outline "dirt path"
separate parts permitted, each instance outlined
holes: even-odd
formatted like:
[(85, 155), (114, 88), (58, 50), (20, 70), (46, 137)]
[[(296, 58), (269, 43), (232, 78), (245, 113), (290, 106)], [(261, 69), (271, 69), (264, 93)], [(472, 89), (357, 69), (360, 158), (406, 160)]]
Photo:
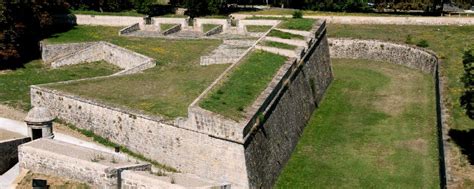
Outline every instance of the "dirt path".
[[(328, 23), (347, 24), (382, 24), (405, 25), (474, 25), (474, 17), (434, 17), (404, 16), (396, 17), (362, 16), (314, 16), (308, 15), (303, 18), (318, 19), (326, 19)], [(291, 15), (260, 15), (238, 14), (231, 15), (238, 19), (242, 19), (253, 16), (260, 17), (286, 17), (291, 18)]]

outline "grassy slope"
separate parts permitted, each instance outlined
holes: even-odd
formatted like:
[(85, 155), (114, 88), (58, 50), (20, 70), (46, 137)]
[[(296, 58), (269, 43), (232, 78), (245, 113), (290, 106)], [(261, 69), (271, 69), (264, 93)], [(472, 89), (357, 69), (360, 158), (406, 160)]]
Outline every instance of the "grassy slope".
[(220, 25), (214, 24), (204, 24), (202, 25), (203, 29), (203, 33), (205, 33), (213, 29), (218, 26)]
[(248, 32), (266, 32), (273, 27), (271, 26), (255, 25), (247, 25), (246, 28)]
[[(304, 16), (407, 16), (403, 14), (391, 14), (385, 13), (387, 14), (381, 13), (360, 13), (340, 12), (334, 12), (316, 11), (312, 11), (306, 10), (308, 11), (303, 11)], [(255, 11), (250, 11), (238, 12), (243, 14), (258, 15), (292, 15), (294, 12), (294, 10), (284, 9), (269, 9), (265, 10)]]
[(56, 69), (51, 69), (44, 66), (40, 60), (36, 60), (26, 64), (25, 67), (17, 70), (6, 72), (4, 74), (0, 74), (0, 103), (8, 105), (19, 109), (26, 110), (30, 109), (30, 103), (29, 86), (31, 85), (48, 83), (60, 81), (72, 80), (113, 74), (120, 70), (116, 67), (106, 63), (94, 63), (74, 65)]
[(177, 25), (178, 24), (166, 24), (162, 23), (161, 25), (160, 23), (160, 28), (162, 32), (167, 30)]
[(71, 10), (71, 13), (76, 14), (93, 15), (101, 15), (118, 16), (130, 16), (143, 17), (146, 15), (137, 12), (134, 10), (118, 12), (100, 12), (96, 11), (80, 10)]
[(271, 80), (279, 68), (283, 65), (286, 60), (285, 57), (270, 53), (261, 51), (255, 51), (250, 54), (243, 61), (228, 77), (228, 78), (207, 97), (200, 102), (200, 106), (204, 108), (236, 120), (242, 118), (245, 108), (251, 104), (265, 88)]
[(284, 39), (290, 39), (303, 40), (304, 38), (304, 36), (293, 34), (285, 32), (284, 32), (277, 30), (271, 30), (268, 35), (269, 36), (276, 37)]
[(282, 21), (278, 27), (284, 29), (299, 30), (308, 31), (312, 29), (315, 21), (314, 19), (285, 19), (283, 22)]
[(103, 80), (78, 82), (66, 85), (54, 86), (55, 88), (90, 98), (101, 100), (104, 102), (117, 104), (144, 111), (148, 113), (162, 115), (171, 118), (187, 115), (187, 106), (213, 81), (220, 75), (228, 65), (222, 65), (200, 66), (198, 62), (200, 57), (218, 46), (221, 41), (215, 40), (171, 40), (152, 38), (146, 38), (120, 37), (116, 35), (119, 28), (109, 27), (85, 26), (81, 26), (73, 30), (59, 35), (55, 38), (48, 39), (48, 42), (53, 43), (75, 42), (105, 40), (134, 51), (151, 57), (157, 60), (157, 66), (140, 74), (120, 77), (110, 78)]
[(401, 66), (365, 60), (343, 60), (334, 59), (333, 64), (335, 79), (328, 91), (320, 107), (313, 115), (296, 149), (281, 175), (276, 186), (280, 188), (437, 188), (439, 183), (436, 138), (434, 95), (434, 88), (431, 76)]
[(434, 50), (443, 60), (441, 75), (448, 77), (448, 94), (451, 99), (452, 116), (450, 127), (456, 129), (474, 129), (474, 121), (469, 119), (465, 114), (459, 103), (459, 98), (461, 95), (463, 86), (459, 79), (462, 75), (463, 71), (462, 64), (462, 54), (464, 49), (470, 46), (474, 48), (474, 26), (406, 26), (384, 25), (342, 25), (330, 24), (328, 31), (330, 37), (349, 37), (365, 39), (378, 39), (403, 43), (406, 41), (408, 35), (411, 35), (415, 42), (424, 39), (428, 41), (429, 45), (428, 49)]
[(259, 43), (261, 44), (260, 45), (266, 46), (279, 48), (284, 49), (293, 50), (297, 48), (296, 46), (291, 45), (284, 43), (277, 42), (271, 41), (263, 41)]
[[(449, 98), (448, 103), (450, 118), (448, 118), (448, 125), (451, 130), (462, 132), (463, 131), (472, 131), (474, 128), (474, 121), (469, 119), (465, 114), (464, 110), (460, 106), (460, 97), (463, 91), (463, 86), (459, 78), (463, 75), (462, 58), (462, 54), (463, 50), (474, 46), (474, 26), (405, 26), (383, 25), (352, 25), (336, 25), (330, 24), (328, 30), (331, 37), (350, 37), (366, 39), (378, 39), (398, 42), (402, 43), (406, 41), (408, 35), (412, 36), (414, 43), (423, 39), (428, 41), (429, 45), (428, 49), (434, 50), (442, 59), (441, 74), (447, 81), (446, 92), (445, 96)], [(469, 164), (465, 155), (462, 155), (459, 149), (450, 148), (450, 152), (451, 156), (450, 165), (452, 172), (450, 173), (459, 180), (453, 183), (458, 184), (460, 188), (474, 188), (474, 166)]]

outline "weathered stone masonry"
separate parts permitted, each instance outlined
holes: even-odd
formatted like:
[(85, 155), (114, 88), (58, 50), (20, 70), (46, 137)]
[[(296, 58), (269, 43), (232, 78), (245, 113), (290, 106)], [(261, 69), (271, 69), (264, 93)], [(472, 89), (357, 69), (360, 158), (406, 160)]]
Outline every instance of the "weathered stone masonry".
[[(147, 115), (138, 111), (112, 106), (59, 91), (47, 88), (47, 85), (31, 86), (31, 98), (33, 106), (41, 106), (50, 108), (54, 115), (80, 128), (87, 129), (116, 143), (122, 144), (131, 150), (162, 163), (174, 167), (183, 172), (218, 181), (231, 183), (233, 188), (244, 188), (269, 187), (273, 185), (279, 173), (291, 154), (305, 125), (321, 98), (332, 79), (327, 43), (325, 23), (318, 23), (318, 29), (309, 37), (313, 38), (301, 61), (290, 60), (282, 67), (269, 85), (252, 106), (247, 119), (237, 122), (226, 119), (214, 113), (205, 111), (211, 115), (198, 114), (190, 111), (188, 119), (180, 118), (173, 120), (165, 120), (158, 116)], [(256, 121), (259, 114), (266, 116), (266, 121), (260, 124)], [(220, 128), (213, 127), (216, 117), (221, 117)]]
[(0, 141), (0, 175), (7, 171), (14, 165), (18, 162), (18, 146), (22, 144), (30, 141), (32, 139), (29, 137), (25, 137), (23, 138), (6, 140)]

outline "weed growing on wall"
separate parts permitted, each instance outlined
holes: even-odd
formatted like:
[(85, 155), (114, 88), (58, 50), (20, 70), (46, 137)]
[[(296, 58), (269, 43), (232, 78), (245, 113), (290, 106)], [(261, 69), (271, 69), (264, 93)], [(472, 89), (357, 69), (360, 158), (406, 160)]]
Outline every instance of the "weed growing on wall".
[(474, 56), (473, 49), (470, 50), (466, 51), (465, 51), (463, 56), (463, 60), (464, 74), (461, 78), (461, 80), (464, 84), (464, 92), (460, 99), (461, 105), (466, 111), (466, 115), (471, 119), (474, 119)]
[(420, 47), (425, 48), (429, 47), (429, 44), (427, 40), (422, 39), (422, 40), (419, 41), (416, 45), (416, 46)]
[[(148, 162), (152, 164), (152, 165), (170, 172), (178, 172), (176, 169), (160, 163), (154, 160), (147, 158), (141, 154), (132, 151), (124, 146), (119, 145), (94, 133), (94, 132), (84, 129), (79, 128), (71, 124), (65, 122), (61, 120), (55, 120), (58, 122), (64, 125), (65, 125), (71, 129), (91, 138), (96, 142), (108, 147), (115, 147), (119, 146), (120, 147), (120, 151), (140, 160)], [(103, 158), (97, 157), (93, 157), (90, 161), (96, 162), (101, 160)], [(112, 160), (115, 161), (117, 160)]]

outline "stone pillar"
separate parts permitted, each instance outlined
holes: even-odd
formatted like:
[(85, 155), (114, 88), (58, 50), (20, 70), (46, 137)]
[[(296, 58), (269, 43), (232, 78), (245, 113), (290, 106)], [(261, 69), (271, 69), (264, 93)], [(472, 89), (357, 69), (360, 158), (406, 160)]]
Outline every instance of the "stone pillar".
[(29, 111), (26, 118), (25, 117), (25, 121), (28, 127), (28, 136), (33, 140), (41, 138), (54, 138), (52, 123), (55, 118), (49, 110), (49, 109), (42, 107), (35, 107)]

